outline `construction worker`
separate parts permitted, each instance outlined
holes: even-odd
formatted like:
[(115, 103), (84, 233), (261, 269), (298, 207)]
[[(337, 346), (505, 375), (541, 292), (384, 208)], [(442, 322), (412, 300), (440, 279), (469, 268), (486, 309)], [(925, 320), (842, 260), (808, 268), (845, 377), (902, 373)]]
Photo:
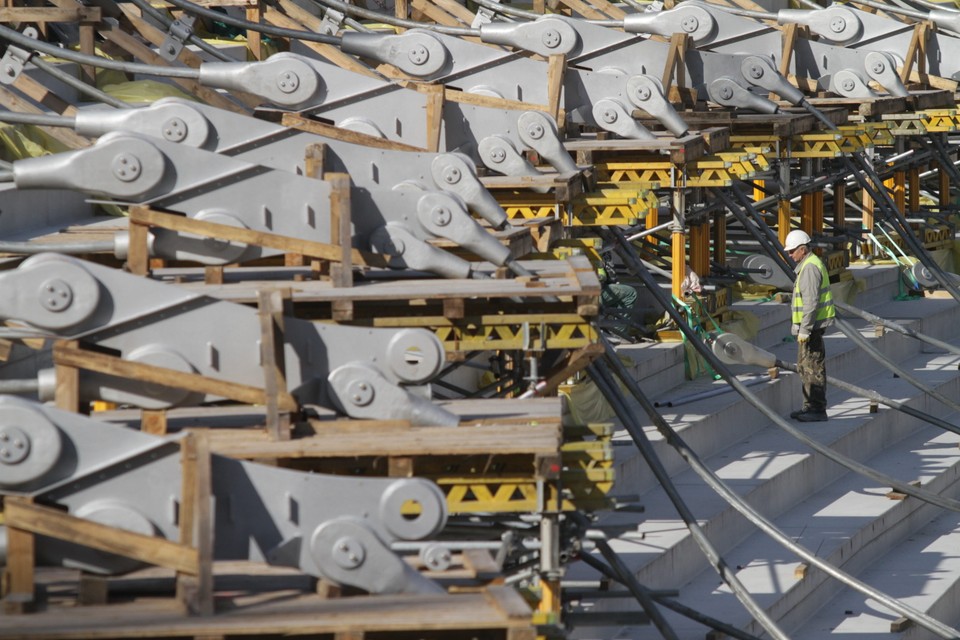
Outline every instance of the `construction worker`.
[(804, 422), (827, 421), (825, 351), (823, 337), (825, 328), (833, 324), (836, 313), (831, 291), (828, 272), (823, 262), (810, 249), (811, 236), (801, 230), (793, 230), (786, 237), (784, 248), (797, 265), (792, 301), (792, 334), (796, 336), (798, 344), (798, 372), (802, 381), (803, 408), (791, 413), (791, 418)]

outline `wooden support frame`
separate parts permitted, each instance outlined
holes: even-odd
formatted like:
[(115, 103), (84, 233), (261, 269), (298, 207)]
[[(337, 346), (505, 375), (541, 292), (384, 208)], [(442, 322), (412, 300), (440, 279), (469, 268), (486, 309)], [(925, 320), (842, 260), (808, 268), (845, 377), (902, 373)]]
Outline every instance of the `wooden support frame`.
[(176, 597), (186, 614), (208, 616), (214, 614), (213, 585), (213, 543), (214, 529), (211, 510), (212, 496), (212, 470), (209, 439), (205, 430), (196, 430), (188, 433), (181, 442), (181, 467), (182, 477), (181, 500), (179, 511), (180, 545), (194, 550), (196, 557), (195, 565), (187, 569), (177, 569)]
[(671, 36), (669, 49), (662, 79), (662, 84), (668, 100), (672, 102), (682, 102), (685, 94), (681, 87), (685, 81), (685, 65), (686, 53), (690, 44), (690, 39), (687, 33), (676, 33)]
[(264, 391), (266, 399), (266, 430), (274, 440), (287, 440), (291, 438), (292, 415), (291, 410), (281, 410), (280, 402), (282, 397), (288, 395), (285, 370), (284, 339), (284, 318), (290, 305), (290, 289), (276, 290), (258, 292), (258, 314), (260, 322), (261, 336), (260, 340), (261, 358), (265, 381)]
[(565, 128), (565, 110), (562, 109), (563, 87), (567, 66), (567, 59), (565, 55), (558, 54), (549, 56), (548, 61), (548, 71), (547, 75), (548, 91), (548, 113), (554, 120), (561, 131)]
[[(53, 359), (56, 366), (93, 371), (106, 375), (140, 380), (145, 382), (217, 396), (252, 405), (266, 405), (267, 399), (264, 389), (243, 384), (220, 380), (198, 374), (183, 372), (147, 364), (128, 361), (121, 358), (82, 349), (69, 343), (59, 342), (53, 347)], [(281, 393), (279, 397), (279, 408), (284, 411), (297, 411), (296, 401), (287, 393)]]
[[(333, 244), (318, 242), (191, 219), (180, 215), (162, 212), (143, 206), (130, 208), (129, 219), (131, 240), (128, 261), (131, 272), (144, 276), (148, 271), (147, 265), (146, 228), (157, 227), (174, 231), (241, 243), (277, 249), (281, 251), (339, 263), (343, 260), (343, 249)], [(351, 248), (349, 254), (351, 264), (381, 267), (387, 267), (387, 257)], [(137, 225), (145, 228), (136, 230)]]
[(923, 21), (915, 24), (910, 42), (904, 59), (904, 63), (900, 70), (900, 78), (903, 83), (907, 83), (911, 78), (915, 65), (917, 74), (922, 78), (927, 75), (926, 54), (930, 34), (936, 31), (936, 25), (930, 21)]
[[(259, 31), (247, 29), (246, 33), (247, 47), (249, 52), (254, 60), (261, 61), (266, 57), (261, 35)], [(255, 24), (259, 24), (263, 21), (264, 13), (263, 3), (256, 1), (245, 7), (245, 16), (246, 20)]]

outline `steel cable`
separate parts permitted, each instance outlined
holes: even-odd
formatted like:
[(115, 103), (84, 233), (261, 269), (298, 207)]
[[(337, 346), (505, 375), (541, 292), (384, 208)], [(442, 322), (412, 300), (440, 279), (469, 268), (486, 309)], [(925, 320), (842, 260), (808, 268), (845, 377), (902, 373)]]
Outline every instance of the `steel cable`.
[[(955, 629), (863, 582), (831, 564), (795, 542), (772, 522), (758, 512), (731, 489), (717, 474), (713, 472), (673, 429), (652, 405), (633, 378), (617, 358), (607, 359), (619, 378), (642, 407), (666, 441), (704, 482), (737, 511), (770, 537), (805, 561), (832, 577), (941, 637), (951, 640), (960, 639), (960, 631)], [(700, 341), (691, 339), (695, 346)], [(635, 422), (635, 418), (631, 413), (630, 420)], [(659, 289), (654, 281), (650, 284)], [(707, 353), (713, 355), (708, 348)]]

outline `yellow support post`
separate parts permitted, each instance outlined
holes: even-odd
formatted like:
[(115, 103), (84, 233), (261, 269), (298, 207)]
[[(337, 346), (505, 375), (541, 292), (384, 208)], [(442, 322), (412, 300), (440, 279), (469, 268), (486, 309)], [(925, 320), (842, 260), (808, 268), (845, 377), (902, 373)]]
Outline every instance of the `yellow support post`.
[(781, 244), (785, 243), (787, 234), (790, 232), (791, 218), (791, 205), (789, 201), (785, 199), (778, 202), (778, 237)]
[(833, 221), (836, 228), (842, 228), (845, 226), (846, 198), (846, 183), (841, 180), (833, 185), (834, 198), (833, 215)]
[(805, 193), (801, 195), (801, 211), (800, 228), (812, 237), (815, 232), (815, 218), (814, 211), (815, 207), (814, 198), (815, 193)]
[(709, 273), (709, 225), (705, 223), (691, 226), (690, 231), (690, 264), (691, 268), (695, 273), (703, 275)]

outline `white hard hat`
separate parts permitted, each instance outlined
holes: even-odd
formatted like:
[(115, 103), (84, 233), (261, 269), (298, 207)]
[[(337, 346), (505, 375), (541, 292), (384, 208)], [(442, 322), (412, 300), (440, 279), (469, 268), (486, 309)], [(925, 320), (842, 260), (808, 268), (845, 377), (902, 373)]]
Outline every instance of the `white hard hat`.
[(802, 230), (796, 229), (797, 230), (790, 231), (785, 239), (784, 246), (785, 251), (791, 252), (800, 246), (809, 244), (811, 240), (810, 236)]

